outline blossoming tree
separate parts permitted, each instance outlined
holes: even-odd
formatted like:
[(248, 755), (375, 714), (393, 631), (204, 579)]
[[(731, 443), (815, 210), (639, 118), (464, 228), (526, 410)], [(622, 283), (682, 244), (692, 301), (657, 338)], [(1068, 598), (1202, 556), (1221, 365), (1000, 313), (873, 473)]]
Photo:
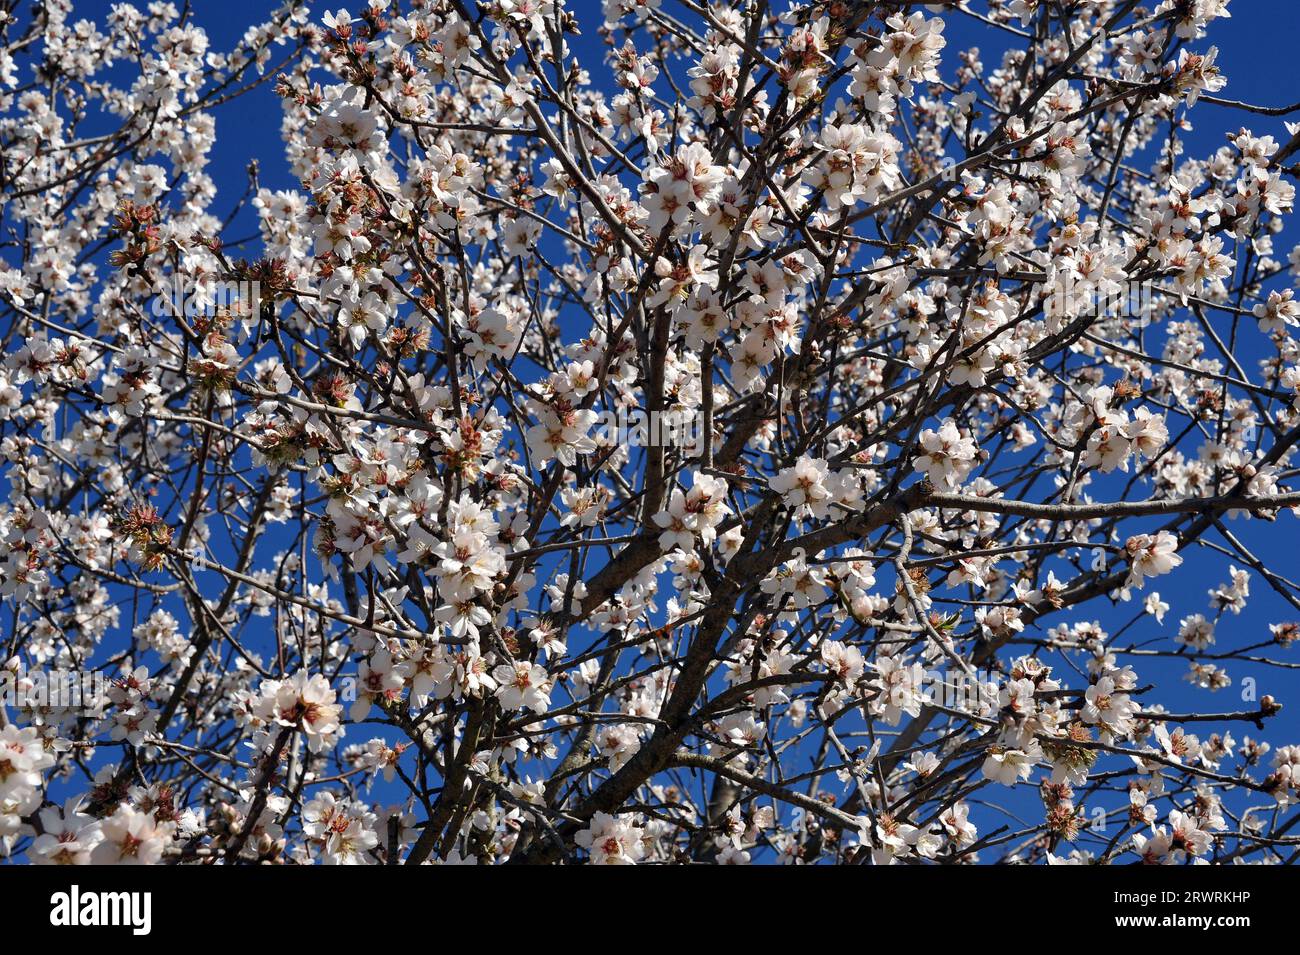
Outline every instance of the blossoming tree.
[[(1300, 840), (1300, 735), (1282, 710), (1297, 626), (1295, 449), (1300, 436), (1299, 254), (1274, 248), (1293, 201), (1300, 133), (1278, 109), (1225, 100), (1211, 36), (1228, 0), (943, 3), (642, 0), (416, 0), (329, 12), (286, 1), (229, 52), (215, 52), (187, 6), (115, 4), (94, 22), (53, 0), (26, 17), (0, 11), (0, 577), (5, 705), (0, 711), (0, 850), (17, 862), (535, 863), (1268, 862), (1294, 860)], [(262, 88), (282, 103), (283, 151), (249, 140), (249, 184), (216, 183), (209, 164), (223, 104)], [(630, 413), (689, 417), (700, 441), (641, 440), (608, 423)], [(77, 706), (34, 692), (50, 670), (102, 675), (104, 694)], [(1227, 140), (1206, 156), (1185, 151), (1187, 115), (1227, 122)], [(954, 27), (1000, 51), (991, 63), (953, 41)], [(297, 188), (263, 188), (258, 170), (288, 168)], [(261, 234), (244, 242), (233, 222), (253, 214)]]

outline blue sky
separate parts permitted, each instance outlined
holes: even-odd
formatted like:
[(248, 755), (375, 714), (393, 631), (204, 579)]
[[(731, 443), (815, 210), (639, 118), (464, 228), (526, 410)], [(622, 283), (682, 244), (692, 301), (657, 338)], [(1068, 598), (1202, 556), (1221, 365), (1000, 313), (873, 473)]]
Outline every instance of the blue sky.
[[(1221, 49), (1218, 62), (1230, 83), (1219, 95), (1272, 107), (1300, 100), (1294, 48), (1300, 29), (1300, 4), (1234, 0), (1232, 19), (1216, 22), (1208, 39), (1194, 42), (1193, 48), (1201, 51), (1213, 43)], [(262, 185), (271, 188), (296, 188), (283, 157), (280, 104), (269, 83), (216, 109), (217, 139), (209, 169), (219, 188), (213, 211), (223, 218), (245, 190), (248, 159), (260, 159)], [(1277, 743), (1293, 741), (1300, 711), (1300, 672), (1234, 663), (1228, 665), (1235, 685), (1213, 696), (1181, 680), (1187, 666), (1182, 660), (1142, 664), (1142, 683), (1159, 683), (1158, 699), (1171, 710), (1200, 709), (1215, 711), (1245, 709), (1238, 692), (1244, 678), (1255, 679), (1259, 694), (1272, 693), (1291, 707), (1263, 735)], [(1200, 548), (1185, 550), (1186, 564), (1176, 576), (1153, 583), (1172, 606), (1162, 629), (1145, 619), (1127, 631), (1123, 642), (1163, 638), (1162, 649), (1168, 649), (1179, 618), (1192, 612), (1210, 614), (1206, 591), (1227, 581), (1227, 559)], [(1186, 137), (1187, 155), (1203, 156), (1224, 143), (1223, 133), (1244, 125), (1284, 142), (1288, 138), (1281, 117), (1258, 117), (1203, 102), (1191, 114), (1193, 129)], [(1226, 616), (1220, 627), (1220, 645), (1233, 646), (1267, 639), (1267, 624), (1296, 616), (1258, 574), (1253, 574), (1251, 604), (1239, 617)], [(245, 0), (197, 0), (193, 19), (207, 30), (214, 50), (232, 48), (249, 24), (265, 18), (275, 4)], [(1274, 525), (1256, 523), (1245, 533), (1243, 520), (1229, 525), (1267, 564), (1290, 576), (1300, 575), (1300, 561), (1295, 560), (1298, 520), (1286, 513)], [(948, 77), (958, 49), (979, 44), (987, 69), (997, 63), (1001, 35), (959, 14), (948, 15), (943, 74)], [(586, 35), (570, 41), (599, 84), (602, 80), (599, 63), (603, 46), (594, 32), (601, 18), (597, 2), (570, 3)], [(1096, 619), (1112, 633), (1138, 610), (1138, 598), (1113, 609), (1098, 601), (1082, 615), (1058, 615), (1049, 621)], [(103, 0), (76, 2), (72, 18), (102, 19), (111, 5)], [(257, 221), (246, 209), (231, 228), (230, 236), (255, 235)], [(268, 557), (287, 543), (272, 533), (259, 545), (259, 553)], [(1277, 245), (1279, 257), (1286, 256), (1297, 232), (1292, 226)], [(1238, 724), (1231, 728), (1235, 736), (1259, 734)], [(312, 10), (316, 22), (326, 10), (343, 6), (335, 3)], [(366, 737), (354, 729), (348, 741), (362, 741)], [(256, 245), (234, 254), (256, 255)], [(1291, 654), (1300, 663), (1300, 649)]]

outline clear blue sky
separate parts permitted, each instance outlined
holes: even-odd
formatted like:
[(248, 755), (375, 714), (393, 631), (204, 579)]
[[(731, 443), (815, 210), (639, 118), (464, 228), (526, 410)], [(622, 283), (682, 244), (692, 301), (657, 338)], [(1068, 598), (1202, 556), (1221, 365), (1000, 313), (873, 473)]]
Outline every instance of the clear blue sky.
[[(1203, 50), (1212, 42), (1221, 49), (1218, 62), (1230, 83), (1219, 95), (1274, 107), (1300, 100), (1295, 47), (1300, 30), (1300, 3), (1233, 0), (1231, 19), (1214, 23), (1209, 39), (1195, 42), (1194, 49)], [(223, 217), (246, 188), (246, 165), (253, 156), (261, 161), (261, 184), (275, 189), (296, 187), (284, 163), (280, 131), (280, 104), (268, 85), (216, 109), (217, 141), (209, 170), (217, 182), (219, 198), (212, 211)], [(1235, 686), (1212, 696), (1181, 681), (1186, 663), (1175, 661), (1142, 667), (1143, 682), (1159, 682), (1159, 699), (1171, 709), (1183, 707), (1216, 711), (1239, 709), (1238, 688), (1246, 676), (1257, 680), (1260, 693), (1273, 693), (1290, 707), (1264, 736), (1278, 742), (1294, 741), (1300, 720), (1300, 678), (1287, 671), (1229, 663)], [(1203, 550), (1192, 549), (1180, 574), (1154, 583), (1173, 606), (1161, 630), (1144, 621), (1125, 634), (1141, 641), (1156, 636), (1171, 637), (1181, 616), (1197, 612), (1209, 614), (1206, 591), (1227, 580), (1227, 560)], [(1224, 142), (1223, 134), (1244, 125), (1284, 142), (1288, 138), (1281, 118), (1255, 116), (1204, 103), (1190, 114), (1194, 129), (1187, 137), (1188, 155), (1206, 155)], [(197, 0), (194, 20), (208, 31), (213, 50), (229, 50), (250, 23), (263, 19), (276, 4), (251, 0)], [(1267, 639), (1267, 624), (1296, 616), (1254, 573), (1250, 606), (1240, 617), (1226, 617), (1220, 629), (1220, 644), (1235, 645)], [(1300, 523), (1287, 513), (1275, 525), (1259, 525), (1243, 537), (1259, 556), (1290, 577), (1300, 575), (1300, 562), (1296, 557)], [(998, 61), (997, 34), (959, 14), (946, 15), (948, 46), (944, 53), (944, 76), (950, 76), (957, 50), (979, 44), (987, 67)], [(572, 42), (600, 83), (599, 41), (594, 32), (601, 18), (598, 2), (571, 2), (586, 36)], [(1100, 604), (1086, 612), (1113, 632), (1136, 612), (1137, 602), (1110, 610)], [(110, 7), (108, 0), (76, 1), (72, 18), (101, 19)], [(256, 234), (255, 219), (246, 210), (231, 232), (232, 237)], [(1293, 226), (1278, 246), (1279, 258), (1287, 254), (1297, 232)], [(334, 3), (312, 10), (316, 22), (325, 11), (345, 5)], [(266, 540), (259, 553), (274, 552), (276, 541)], [(1239, 723), (1231, 729), (1239, 739), (1244, 730)], [(354, 730), (348, 741), (365, 739)], [(1179, 582), (1176, 591), (1167, 585), (1171, 579)], [(1300, 649), (1291, 653), (1300, 662)]]

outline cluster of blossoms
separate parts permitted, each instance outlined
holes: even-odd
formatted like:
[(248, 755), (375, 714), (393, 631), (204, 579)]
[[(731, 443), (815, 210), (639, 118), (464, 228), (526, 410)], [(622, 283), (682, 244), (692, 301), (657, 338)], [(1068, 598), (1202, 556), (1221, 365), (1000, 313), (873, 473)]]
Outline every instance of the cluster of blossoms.
[[(765, 3), (605, 0), (599, 13), (563, 0), (426, 0), (324, 10), (285, 0), (230, 51), (217, 51), (188, 7), (119, 4), (93, 22), (56, 0), (0, 24), (0, 558), (0, 854), (19, 862), (155, 864), (1280, 863), (1300, 807), (1300, 751), (1283, 718), (1300, 595), (1283, 562), (1300, 508), (1295, 453), (1300, 441), (1300, 252), (1279, 246), (1293, 203), (1300, 127), (1255, 107), (1204, 150), (1190, 131), (1235, 108), (1210, 37), (1228, 1), (944, 4), (795, 2), (773, 16)], [(237, 94), (277, 104), (283, 154), (261, 155), (233, 185), (212, 159)], [(91, 704), (51, 698), (44, 673), (91, 674), (105, 685)], [(1012, 841), (995, 836), (1004, 810), (1033, 821)]]

